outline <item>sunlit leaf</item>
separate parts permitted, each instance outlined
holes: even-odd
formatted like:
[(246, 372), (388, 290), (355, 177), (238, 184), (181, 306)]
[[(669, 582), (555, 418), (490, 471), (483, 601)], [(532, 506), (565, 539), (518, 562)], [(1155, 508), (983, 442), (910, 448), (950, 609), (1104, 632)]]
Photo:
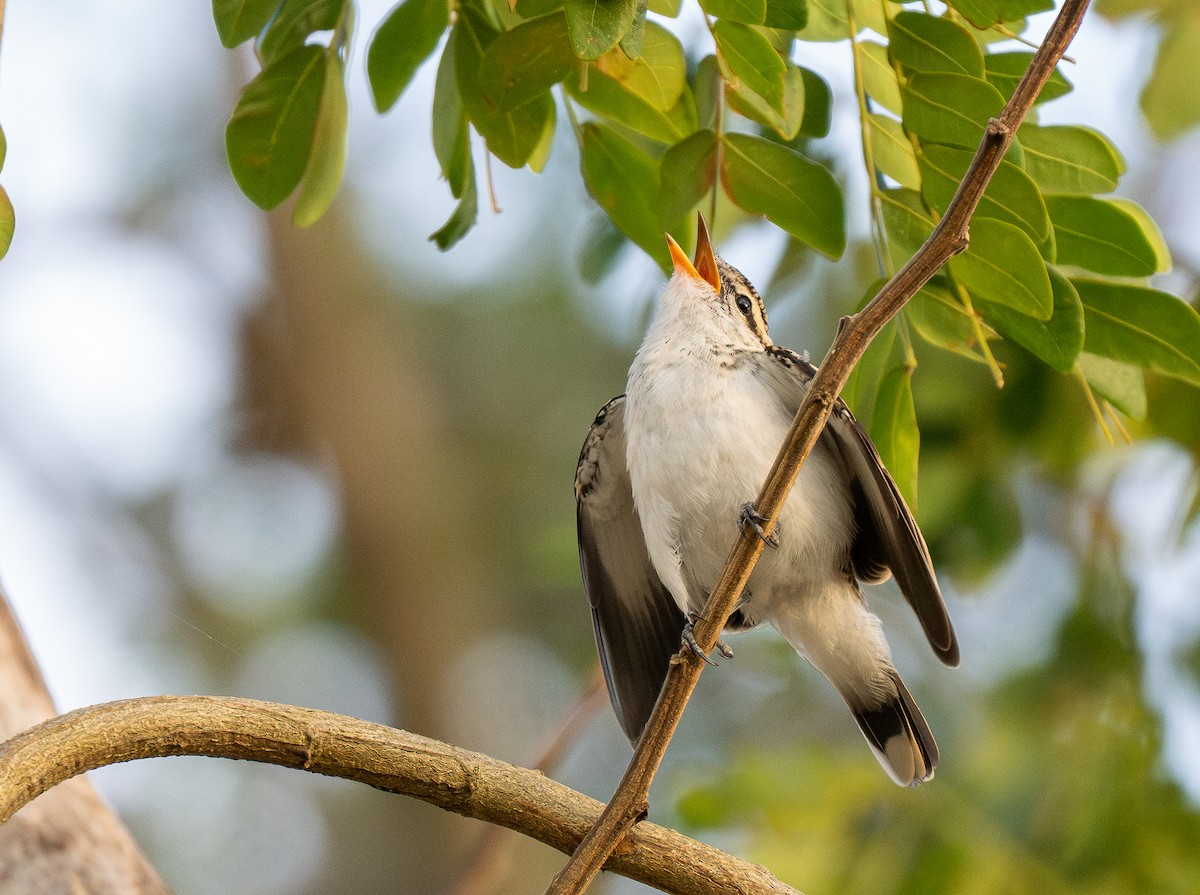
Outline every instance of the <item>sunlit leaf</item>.
[(920, 438), (912, 395), (911, 384), (913, 368), (904, 363), (887, 371), (880, 382), (871, 418), (870, 435), (881, 457), (909, 506), (915, 510), (917, 503), (917, 485)]
[[(1033, 53), (1028, 51), (1011, 51), (1013, 52), (990, 53), (984, 56), (984, 62), (986, 69), (986, 79), (995, 86), (1005, 98), (1010, 97), (1028, 68), (1033, 57)], [(1071, 93), (1073, 86), (1059, 70), (1055, 69), (1035, 100), (1035, 104), (1043, 103)]]
[(722, 171), (723, 182), (730, 197), (741, 207), (753, 213), (763, 214), (777, 226), (832, 258), (839, 258), (845, 246), (845, 231), (842, 193), (836, 181), (827, 169), (787, 147), (752, 135), (730, 133), (725, 135)]
[(960, 74), (917, 72), (902, 89), (905, 128), (926, 140), (972, 148), (978, 145), (985, 131), (988, 121), (999, 114), (1005, 103), (996, 88), (984, 80)]
[[(553, 13), (518, 25), (497, 35), (487, 48), (480, 63), (479, 82), (483, 93), (498, 109), (511, 109), (540, 95), (571, 73), (579, 64), (568, 43), (566, 17), (560, 13)], [(441, 4), (445, 0), (432, 0)]]
[(868, 120), (873, 160), (878, 170), (902, 186), (917, 190), (921, 189), (922, 179), (916, 156), (910, 139), (898, 121), (878, 114), (871, 114)]
[(806, 0), (766, 0), (766, 11), (763, 23), (766, 27), (795, 31), (805, 28), (808, 20), (808, 5)]
[(669, 254), (663, 236), (664, 228), (656, 201), (659, 190), (658, 164), (656, 160), (608, 127), (589, 121), (581, 127), (581, 166), (588, 191), (621, 231), (650, 255), (667, 271), (670, 266)]
[(1045, 264), (1036, 246), (1025, 232), (1012, 224), (990, 218), (975, 218), (970, 225), (970, 245), (966, 252), (950, 260), (949, 266), (956, 279), (981, 298), (1006, 305), (1041, 320), (1050, 319), (1053, 309), (1053, 295)]
[(1162, 234), (1157, 224), (1145, 209), (1134, 201), (1121, 197), (1112, 197), (1107, 200), (1123, 211), (1139, 225), (1142, 235), (1146, 240), (1155, 254), (1155, 273), (1165, 273), (1171, 270), (1172, 262), (1170, 251)]
[(376, 109), (381, 112), (389, 110), (397, 101), (421, 64), (435, 49), (448, 24), (448, 9), (445, 0), (406, 0), (390, 11), (373, 33), (367, 50), (367, 72)]
[(761, 97), (775, 110), (782, 113), (786, 66), (780, 55), (764, 36), (750, 27), (738, 23), (719, 20), (713, 25), (713, 33), (718, 50), (718, 63), (725, 79), (734, 87), (743, 84), (751, 91)]
[(638, 0), (567, 0), (564, 4), (572, 49), (580, 59), (593, 60), (615, 47), (633, 26), (638, 14)]
[(1151, 288), (1089, 279), (1073, 279), (1083, 304), (1085, 317), (1085, 349), (1090, 353), (1121, 361), (1200, 386), (1200, 315), (1189, 305), (1174, 295)]
[(596, 69), (659, 111), (665, 112), (675, 106), (686, 88), (686, 63), (682, 46), (677, 38), (666, 29), (654, 22), (646, 25), (642, 55), (633, 61), (619, 49), (615, 49), (597, 59), (595, 63)]
[(1125, 169), (1124, 159), (1103, 135), (1091, 129), (1079, 126), (1038, 126), (1026, 122), (1019, 130), (1017, 137), (1024, 151), (1024, 162), (1026, 170), (1044, 193), (1090, 195), (1112, 191)]
[(6, 159), (7, 151), (7, 141), (2, 127), (0, 127), (0, 170), (2, 170)]
[(650, 0), (648, 7), (649, 11), (666, 17), (673, 18), (678, 16), (682, 8), (682, 0)]
[(806, 104), (804, 73), (789, 61), (785, 69), (783, 99), (780, 107), (775, 107), (747, 86), (745, 82), (727, 85), (726, 99), (730, 107), (746, 117), (772, 128), (785, 140), (791, 141), (799, 134), (804, 120)]
[(226, 148), (231, 171), (244, 194), (263, 210), (276, 207), (296, 188), (304, 174), (310, 155), (325, 79), (325, 50), (316, 46), (305, 46), (266, 68), (245, 87), (226, 129)]
[(212, 7), (214, 20), (222, 45), (228, 48), (234, 47), (258, 35), (267, 24), (275, 10), (279, 6), (280, 0), (213, 0)]
[(337, 52), (328, 49), (325, 53), (325, 71), (320, 105), (314, 130), (312, 147), (293, 212), (293, 221), (296, 226), (307, 227), (320, 218), (336, 194), (345, 165), (347, 136), (348, 110), (342, 62)]
[(709, 16), (730, 21), (751, 24), (762, 24), (765, 20), (767, 5), (766, 0), (701, 0), (700, 6)]
[(1148, 408), (1144, 372), (1136, 366), (1085, 352), (1079, 355), (1078, 362), (1088, 384), (1099, 396), (1133, 419), (1140, 420), (1145, 418)]
[(977, 362), (985, 362), (977, 347), (978, 336), (971, 317), (963, 306), (947, 289), (944, 284), (934, 281), (922, 288), (903, 309), (905, 317), (914, 330), (926, 341), (943, 349)]
[(663, 219), (668, 221), (679, 220), (688, 215), (712, 188), (715, 182), (717, 157), (717, 139), (714, 131), (700, 130), (669, 148), (662, 158), (660, 164), (660, 190), (658, 203)]
[(865, 28), (870, 29), (880, 36), (886, 35), (888, 26), (888, 17), (885, 11), (885, 5), (877, 0), (843, 0), (848, 6), (853, 15), (856, 28), (860, 31)]
[(1176, 137), (1200, 123), (1200, 67), (1196, 64), (1200, 56), (1200, 18), (1193, 9), (1191, 14), (1174, 17), (1166, 29), (1151, 75), (1140, 97), (1141, 108), (1155, 135), (1162, 140)]
[(11, 245), (15, 229), (15, 212), (9, 196), (2, 186), (0, 186), (0, 259), (6, 255)]
[(648, 0), (638, 0), (638, 8), (632, 25), (617, 45), (629, 59), (637, 59), (642, 54), (646, 28), (646, 15), (648, 8)]
[(845, 0), (807, 0), (807, 21), (799, 36), (806, 41), (836, 41), (845, 40), (849, 35), (849, 29), (846, 4)]
[(569, 77), (564, 83), (572, 99), (590, 111), (661, 143), (673, 144), (696, 128), (696, 114), (690, 92), (685, 90), (674, 108), (664, 112), (655, 108), (638, 95), (632, 93), (619, 83), (593, 70), (587, 79), (587, 91), (581, 90), (578, 76)]
[(888, 25), (890, 40), (890, 56), (910, 72), (942, 72), (966, 75), (979, 79), (984, 77), (984, 59), (978, 43), (964, 27), (949, 19), (912, 11), (901, 11), (892, 18)]
[(473, 172), (469, 172), (469, 176), (464, 183), (464, 188), (462, 196), (452, 215), (443, 226), (428, 237), (443, 251), (447, 251), (461, 240), (476, 223), (478, 211), (477, 204), (477, 187)]
[(1046, 196), (1046, 203), (1055, 231), (1058, 263), (1077, 266), (1099, 273), (1118, 276), (1143, 277), (1156, 273), (1158, 266), (1158, 253), (1139, 221), (1114, 202), (1085, 196)]
[(1054, 0), (948, 0), (949, 5), (959, 12), (977, 27), (983, 29), (1002, 22), (1012, 22), (1023, 18), (1033, 13), (1044, 11), (1052, 8)]
[(886, 46), (870, 41), (864, 41), (858, 44), (861, 63), (863, 84), (867, 94), (882, 107), (896, 115), (902, 114), (902, 103), (900, 89), (896, 73), (892, 67)]
[(1049, 319), (1043, 321), (1022, 313), (1006, 305), (976, 298), (975, 308), (1000, 334), (1018, 344), (1059, 372), (1067, 373), (1071, 370), (1082, 349), (1084, 340), (1084, 322), (1082, 305), (1078, 293), (1068, 279), (1051, 266), (1048, 271), (1053, 297), (1053, 310)]
[[(1049, 235), (1050, 219), (1040, 191), (1030, 177), (1017, 166), (1007, 161), (1002, 161), (992, 178), (978, 208), (977, 215), (997, 218), (1019, 226), (1038, 243), (1044, 243)], [(972, 151), (931, 144), (923, 145), (919, 160), (922, 178), (921, 189), (925, 201), (939, 213), (945, 213), (974, 155)]]
[(347, 0), (285, 0), (260, 40), (257, 48), (264, 65), (269, 66), (275, 61), (303, 46), (311, 34), (336, 28), (341, 17), (347, 13)]

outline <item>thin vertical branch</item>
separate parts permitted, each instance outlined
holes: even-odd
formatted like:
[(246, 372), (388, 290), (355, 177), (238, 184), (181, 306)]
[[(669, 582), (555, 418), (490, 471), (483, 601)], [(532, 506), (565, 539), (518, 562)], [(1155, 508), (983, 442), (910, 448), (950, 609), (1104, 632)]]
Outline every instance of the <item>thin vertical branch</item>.
[[(950, 258), (966, 249), (969, 241), (968, 223), (1020, 125), (1076, 33), (1090, 0), (1066, 0), (1017, 88), (998, 117), (989, 122), (973, 160), (945, 214), (921, 248), (860, 312), (843, 320), (832, 345), (809, 388), (755, 504), (764, 519), (763, 530), (769, 536), (803, 463), (815, 444), (850, 373), (876, 334)], [(704, 666), (703, 659), (684, 649), (672, 661), (664, 686), (628, 767), (610, 803), (547, 890), (547, 895), (577, 895), (586, 889), (627, 832), (647, 811), (649, 786)], [(693, 632), (702, 651), (711, 650), (743, 591), (763, 549), (765, 539), (756, 536), (739, 538)]]

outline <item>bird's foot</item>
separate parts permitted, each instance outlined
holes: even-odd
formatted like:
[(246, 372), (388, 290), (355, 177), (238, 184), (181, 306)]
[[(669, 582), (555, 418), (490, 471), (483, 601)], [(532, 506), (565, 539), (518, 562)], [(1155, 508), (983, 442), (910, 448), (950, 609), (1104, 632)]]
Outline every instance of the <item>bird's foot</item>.
[(753, 503), (748, 502), (743, 504), (738, 515), (738, 523), (741, 530), (753, 532), (768, 546), (772, 548), (778, 548), (780, 543), (778, 522), (770, 535), (766, 534), (762, 526), (767, 522), (767, 518), (759, 513)]
[[(700, 646), (694, 635), (694, 624), (701, 617), (695, 613), (689, 613), (682, 634), (682, 644), (709, 665), (714, 666), (719, 665)], [(716, 644), (716, 649), (725, 659), (732, 659), (734, 654), (731, 648), (719, 639)]]

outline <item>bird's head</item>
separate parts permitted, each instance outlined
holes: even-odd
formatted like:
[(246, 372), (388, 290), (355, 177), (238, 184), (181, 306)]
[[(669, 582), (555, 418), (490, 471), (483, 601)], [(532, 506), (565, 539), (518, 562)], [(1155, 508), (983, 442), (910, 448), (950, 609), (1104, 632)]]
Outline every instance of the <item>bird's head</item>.
[(698, 215), (698, 231), (695, 258), (690, 260), (685, 252), (670, 234), (666, 236), (674, 267), (673, 274), (664, 293), (664, 305), (674, 305), (677, 312), (702, 319), (733, 342), (727, 347), (763, 347), (773, 345), (768, 333), (767, 313), (759, 294), (743, 274), (714, 253), (704, 215)]

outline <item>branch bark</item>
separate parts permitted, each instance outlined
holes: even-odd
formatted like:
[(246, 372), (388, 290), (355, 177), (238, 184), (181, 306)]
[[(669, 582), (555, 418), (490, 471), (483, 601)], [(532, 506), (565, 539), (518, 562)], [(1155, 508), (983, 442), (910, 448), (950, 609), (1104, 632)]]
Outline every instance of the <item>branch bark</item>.
[[(453, 812), (514, 829), (569, 854), (600, 813), (601, 804), (541, 774), (407, 732), (327, 712), (238, 698), (160, 696), (112, 702), (67, 713), (0, 743), (0, 824), (12, 816), (19, 808), (62, 781), (98, 767), (141, 758), (193, 755), (260, 761), (361, 782), (385, 791), (408, 795)], [(765, 870), (668, 829), (645, 823), (632, 833), (609, 862), (610, 870), (677, 895), (799, 895)]]
[[(1026, 72), (999, 116), (990, 121), (972, 162), (943, 218), (920, 249), (860, 312), (844, 320), (805, 397), (756, 502), (767, 536), (774, 530), (780, 512), (804, 462), (814, 446), (851, 372), (875, 336), (950, 258), (966, 249), (969, 241), (968, 223), (1019, 127), (1077, 31), (1090, 0), (1066, 0)], [(647, 813), (649, 788), (705, 664), (693, 651), (683, 650), (674, 658), (655, 707), (625, 773), (601, 817), (548, 888), (545, 895), (577, 895), (585, 890), (635, 823)], [(712, 651), (764, 548), (764, 539), (755, 535), (737, 540), (693, 633), (704, 652)]]

